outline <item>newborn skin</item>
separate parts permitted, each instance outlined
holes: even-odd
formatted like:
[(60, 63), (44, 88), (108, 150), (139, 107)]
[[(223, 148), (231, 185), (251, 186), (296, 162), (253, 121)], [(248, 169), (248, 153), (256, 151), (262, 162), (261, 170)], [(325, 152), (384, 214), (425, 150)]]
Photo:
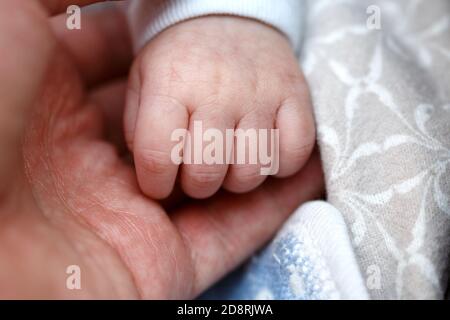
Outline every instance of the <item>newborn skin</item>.
[(176, 164), (171, 159), (171, 151), (179, 143), (170, 139), (175, 129), (188, 129), (192, 136), (194, 121), (202, 121), (203, 131), (209, 128), (217, 128), (225, 134), (225, 129), (279, 129), (279, 170), (276, 177), (288, 177), (301, 169), (308, 159), (315, 143), (315, 128), (308, 88), (288, 39), (281, 33), (269, 26), (254, 20), (229, 16), (209, 16), (189, 20), (175, 25), (162, 32), (142, 49), (132, 67), (128, 88), (124, 122), (127, 144), (134, 156), (137, 177), (140, 187), (145, 194), (155, 199), (166, 198), (171, 192), (179, 174), (179, 181), (184, 192), (193, 198), (205, 198), (211, 196), (222, 186), (229, 191), (239, 193), (250, 191), (262, 183), (266, 177), (260, 173), (261, 164)]

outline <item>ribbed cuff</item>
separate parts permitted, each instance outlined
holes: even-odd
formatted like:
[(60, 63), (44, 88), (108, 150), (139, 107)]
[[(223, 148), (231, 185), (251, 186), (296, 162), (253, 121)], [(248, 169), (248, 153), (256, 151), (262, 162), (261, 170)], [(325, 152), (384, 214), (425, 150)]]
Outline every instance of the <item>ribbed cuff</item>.
[(214, 14), (227, 14), (250, 18), (258, 20), (274, 27), (278, 29), (287, 36), (295, 50), (298, 51), (300, 46), (304, 19), (304, 0), (164, 0), (134, 0), (129, 3), (128, 12), (130, 28), (132, 33), (135, 51), (139, 51), (145, 44), (159, 33), (169, 27), (179, 22), (197, 17)]

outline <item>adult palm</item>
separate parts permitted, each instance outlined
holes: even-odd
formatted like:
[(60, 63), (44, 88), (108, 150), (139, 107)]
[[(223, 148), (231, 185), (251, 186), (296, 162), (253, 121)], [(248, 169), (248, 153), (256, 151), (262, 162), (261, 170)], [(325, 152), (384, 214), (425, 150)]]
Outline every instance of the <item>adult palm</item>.
[[(323, 189), (320, 164), (316, 156), (297, 176), (283, 180), (272, 180), (252, 193), (241, 195), (221, 193), (206, 201), (183, 203), (169, 212), (159, 203), (143, 196), (138, 187), (132, 165), (122, 157), (120, 141), (107, 133), (119, 133), (125, 86), (122, 82), (105, 83), (129, 68), (131, 54), (124, 21), (119, 9), (101, 9), (85, 13), (81, 31), (68, 31), (63, 17), (50, 17), (75, 0), (22, 0), (8, 1), (0, 0), (0, 284), (0, 298), (193, 298), (235, 267), (270, 238), (292, 211), (302, 202), (319, 195)], [(67, 269), (71, 265), (78, 265), (81, 271), (81, 290), (69, 290), (66, 285)], [(97, 2), (93, 0), (82, 0), (79, 5)]]

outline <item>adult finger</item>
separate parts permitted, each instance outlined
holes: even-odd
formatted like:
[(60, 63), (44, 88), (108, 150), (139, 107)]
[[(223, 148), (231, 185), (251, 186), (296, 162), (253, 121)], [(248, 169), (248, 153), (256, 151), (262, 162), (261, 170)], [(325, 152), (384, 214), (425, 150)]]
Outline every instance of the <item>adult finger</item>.
[(60, 41), (71, 55), (83, 79), (87, 86), (94, 86), (99, 84), (108, 79), (126, 75), (130, 66), (133, 56), (132, 48), (127, 25), (123, 10), (115, 6), (108, 6), (99, 10), (89, 10), (83, 11), (81, 29), (77, 30), (71, 30), (66, 27), (67, 15), (60, 15), (51, 19), (52, 27)]
[(1, 99), (0, 112), (0, 192), (9, 190), (8, 185), (14, 179), (14, 175), (21, 171), (22, 165), (21, 156), (21, 142), (23, 130), (28, 116), (51, 58), (56, 47), (56, 42), (48, 25), (47, 17), (41, 7), (35, 1), (21, 0), (15, 1), (0, 1), (0, 95)]

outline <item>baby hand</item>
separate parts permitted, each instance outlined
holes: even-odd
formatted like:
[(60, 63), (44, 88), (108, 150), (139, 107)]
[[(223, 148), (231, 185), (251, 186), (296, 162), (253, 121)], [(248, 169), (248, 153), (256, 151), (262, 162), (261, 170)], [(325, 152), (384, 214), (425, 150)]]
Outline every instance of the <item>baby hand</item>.
[[(228, 16), (209, 16), (183, 22), (169, 28), (148, 43), (134, 63), (130, 77), (124, 123), (127, 143), (134, 156), (139, 185), (146, 195), (158, 199), (167, 197), (173, 189), (180, 168), (180, 185), (187, 195), (197, 198), (204, 198), (213, 195), (221, 186), (232, 192), (246, 192), (255, 188), (263, 182), (266, 176), (261, 174), (261, 163), (210, 163), (180, 164), (173, 160), (173, 150), (180, 143), (171, 139), (175, 129), (187, 129), (193, 141), (195, 123), (200, 123), (203, 131), (213, 128), (219, 130), (226, 138), (226, 130), (246, 129), (279, 129), (279, 168), (276, 177), (285, 177), (296, 173), (306, 162), (315, 143), (315, 129), (308, 88), (290, 44), (284, 36), (273, 28), (253, 20)], [(235, 140), (231, 158), (236, 159), (239, 151)], [(223, 150), (226, 159), (228, 150)], [(250, 152), (247, 145), (245, 152)]]

